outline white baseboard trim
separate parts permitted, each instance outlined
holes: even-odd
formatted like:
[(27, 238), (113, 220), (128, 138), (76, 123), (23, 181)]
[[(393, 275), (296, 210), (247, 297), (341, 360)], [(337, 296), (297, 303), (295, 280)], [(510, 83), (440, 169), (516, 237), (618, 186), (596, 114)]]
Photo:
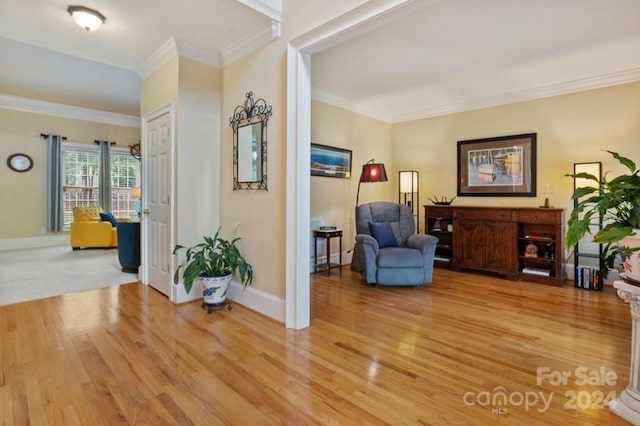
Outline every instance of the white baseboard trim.
[(202, 299), (202, 290), (198, 289), (199, 286), (196, 282), (191, 289), (190, 293), (187, 293), (184, 286), (184, 283), (181, 282), (177, 284), (171, 284), (171, 288), (170, 301), (176, 304), (186, 303), (198, 299)]
[[(351, 263), (353, 254), (352, 249), (347, 251), (343, 251), (342, 256), (342, 265), (347, 265)], [(336, 252), (331, 255), (331, 263), (337, 263), (340, 261), (339, 256)], [(318, 264), (326, 263), (326, 256), (318, 256)], [(315, 258), (311, 257), (309, 263), (310, 271), (313, 271), (314, 267), (314, 259)]]
[(9, 239), (4, 239), (0, 240), (0, 251), (14, 250), (49, 247), (68, 245), (70, 248), (70, 238), (69, 234), (57, 234), (55, 235), (29, 238)]
[(251, 287), (244, 289), (242, 285), (234, 280), (230, 284), (228, 292), (228, 298), (237, 303), (254, 310), (277, 321), (285, 323), (285, 301), (284, 299)]
[[(229, 285), (227, 298), (232, 301), (242, 305), (283, 323), (285, 322), (285, 303), (284, 299), (250, 287), (244, 289), (241, 284), (233, 280)], [(189, 294), (186, 293), (183, 282), (176, 284), (172, 284), (170, 300), (176, 304), (184, 303), (202, 299), (202, 292), (199, 287), (195, 282)]]

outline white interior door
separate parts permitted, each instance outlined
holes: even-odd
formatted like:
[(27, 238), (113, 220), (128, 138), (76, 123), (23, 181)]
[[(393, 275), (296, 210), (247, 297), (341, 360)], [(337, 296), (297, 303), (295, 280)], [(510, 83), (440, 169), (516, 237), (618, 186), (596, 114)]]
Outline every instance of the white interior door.
[(146, 178), (144, 201), (144, 213), (143, 218), (146, 237), (144, 247), (143, 263), (146, 259), (146, 283), (170, 297), (171, 281), (171, 235), (172, 231), (171, 212), (171, 140), (172, 136), (171, 127), (171, 115), (169, 111), (154, 118), (147, 123), (147, 143), (143, 153), (146, 158), (146, 168), (143, 162), (143, 173)]

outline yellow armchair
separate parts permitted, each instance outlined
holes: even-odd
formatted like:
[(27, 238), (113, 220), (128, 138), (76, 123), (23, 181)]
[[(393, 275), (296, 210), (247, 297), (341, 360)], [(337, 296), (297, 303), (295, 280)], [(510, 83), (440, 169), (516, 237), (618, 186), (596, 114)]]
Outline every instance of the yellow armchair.
[(116, 227), (112, 227), (111, 223), (107, 221), (101, 221), (99, 214), (103, 211), (99, 206), (82, 206), (73, 208), (74, 220), (71, 224), (70, 242), (73, 250), (92, 247), (109, 248), (118, 246)]

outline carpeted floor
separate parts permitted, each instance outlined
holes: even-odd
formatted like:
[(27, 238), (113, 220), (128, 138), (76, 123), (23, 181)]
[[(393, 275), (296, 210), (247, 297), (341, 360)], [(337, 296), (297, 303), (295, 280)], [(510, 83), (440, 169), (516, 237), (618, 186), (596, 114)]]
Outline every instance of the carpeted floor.
[(105, 287), (138, 281), (137, 274), (121, 272), (121, 267), (118, 260), (117, 249), (106, 250), (102, 249), (82, 250), (74, 251), (68, 246), (42, 248), (10, 251), (0, 251), (0, 305), (5, 305), (63, 294)]

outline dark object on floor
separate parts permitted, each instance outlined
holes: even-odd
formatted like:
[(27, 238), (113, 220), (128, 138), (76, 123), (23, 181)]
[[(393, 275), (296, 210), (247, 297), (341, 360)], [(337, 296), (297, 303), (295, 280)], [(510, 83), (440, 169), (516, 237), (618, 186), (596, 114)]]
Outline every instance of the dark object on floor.
[(123, 272), (133, 273), (137, 273), (140, 265), (140, 222), (118, 222), (117, 225), (118, 251), (118, 256)]

